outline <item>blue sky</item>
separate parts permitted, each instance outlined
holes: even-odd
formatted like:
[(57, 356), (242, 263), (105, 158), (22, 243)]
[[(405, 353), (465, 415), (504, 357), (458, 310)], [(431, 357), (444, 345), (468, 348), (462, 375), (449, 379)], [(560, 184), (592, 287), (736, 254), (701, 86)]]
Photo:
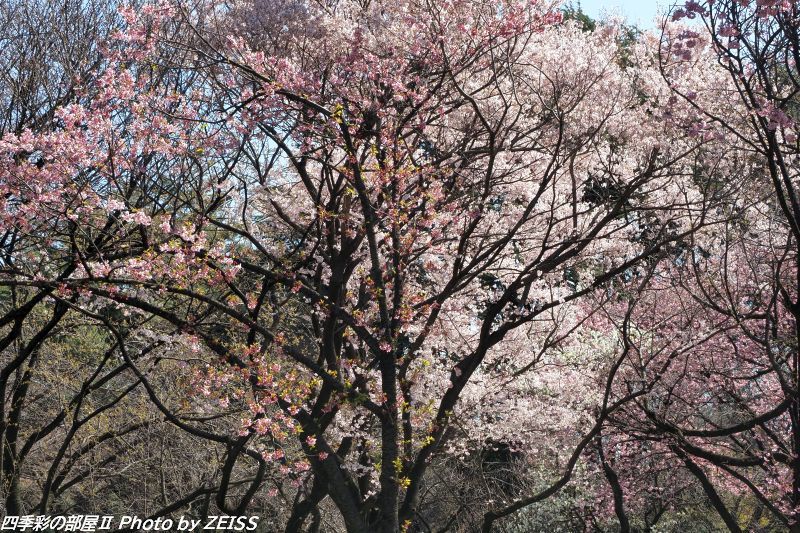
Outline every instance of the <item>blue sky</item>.
[[(621, 14), (631, 23), (644, 27), (653, 27), (653, 19), (659, 12), (663, 12), (668, 7), (676, 0), (582, 0), (580, 2), (582, 8), (585, 13), (593, 18), (600, 18), (601, 14), (605, 12), (612, 14)], [(573, 4), (577, 6), (578, 0), (573, 0)]]

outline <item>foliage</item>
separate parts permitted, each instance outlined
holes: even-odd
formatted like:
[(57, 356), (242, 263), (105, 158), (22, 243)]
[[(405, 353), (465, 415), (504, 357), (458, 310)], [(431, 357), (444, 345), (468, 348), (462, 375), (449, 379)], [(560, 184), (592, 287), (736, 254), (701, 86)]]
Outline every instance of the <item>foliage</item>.
[[(578, 9), (542, 2), (418, 1), (196, 0), (120, 7), (10, 3), (0, 19), (10, 46), (0, 55), (0, 97), (8, 106), (0, 135), (0, 384), (3, 493), (6, 513), (118, 512), (161, 515), (259, 514), (268, 531), (588, 530), (800, 529), (800, 417), (797, 156), (797, 4), (773, 1), (686, 2), (656, 33), (591, 20)], [(28, 26), (11, 31), (20, 18), (76, 23), (65, 46)], [(32, 50), (47, 51), (28, 67)]]

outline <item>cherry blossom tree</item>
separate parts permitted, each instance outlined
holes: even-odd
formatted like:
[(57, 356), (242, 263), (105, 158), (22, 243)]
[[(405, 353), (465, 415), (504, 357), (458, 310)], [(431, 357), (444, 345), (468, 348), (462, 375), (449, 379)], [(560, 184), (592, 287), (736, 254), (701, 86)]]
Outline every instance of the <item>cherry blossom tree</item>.
[[(142, 326), (152, 319), (101, 304), (77, 305), (81, 295), (59, 292), (67, 286), (4, 286), (0, 321), (3, 325), (0, 379), (2, 454), (0, 473), (5, 514), (65, 512), (77, 505), (87, 505), (103, 493), (106, 512), (122, 511), (132, 504), (145, 512), (155, 504), (148, 500), (147, 480), (159, 479), (162, 511), (186, 498), (183, 484), (192, 479), (195, 499), (206, 497), (218, 468), (213, 440), (167, 427), (151, 395), (186, 374), (169, 360), (152, 359), (159, 371), (145, 388), (125, 359), (184, 349)], [(142, 216), (116, 206), (164, 206), (165, 180), (153, 189), (154, 180), (141, 180), (145, 168), (167, 170), (171, 156), (153, 149), (154, 145), (135, 126), (130, 107), (107, 105), (133, 82), (102, 74), (119, 67), (119, 46), (107, 39), (122, 23), (115, 4), (98, 2), (52, 3), (8, 2), (1, 6), (3, 44), (0, 91), (4, 103), (2, 264), (5, 272), (39, 280), (69, 278), (78, 263), (112, 255), (117, 260), (142, 254), (141, 234), (131, 222)], [(185, 87), (175, 78), (152, 69), (133, 92), (174, 95)], [(162, 468), (166, 461), (183, 465), (176, 471)], [(173, 189), (185, 173), (171, 172)], [(95, 113), (90, 124), (82, 122), (88, 112)], [(226, 421), (222, 434), (235, 422)], [(130, 141), (139, 134), (138, 144)]]
[[(678, 364), (660, 350), (639, 366), (631, 363), (630, 328), (623, 327), (623, 346), (597, 357), (590, 380), (574, 362), (590, 325), (608, 316), (620, 290), (651, 290), (625, 311), (622, 324), (646, 322), (633, 312), (651, 302), (656, 288), (628, 279), (638, 271), (648, 282), (685, 252), (694, 235), (728, 221), (720, 198), (737, 187), (699, 178), (720, 159), (707, 155), (724, 141), (691, 117), (692, 105), (670, 100), (657, 61), (625, 64), (613, 25), (588, 33), (562, 20), (555, 6), (537, 2), (395, 2), (256, 0), (252, 2), (161, 3), (120, 10), (127, 25), (105, 49), (103, 70), (80, 89), (89, 98), (55, 109), (50, 127), (5, 134), (0, 141), (3, 249), (0, 285), (20, 294), (1, 323), (11, 329), (0, 348), (11, 347), (30, 312), (43, 301), (53, 306), (56, 323), (68, 312), (104, 330), (133, 387), (142, 389), (149, 405), (179, 431), (224, 451), (216, 476), (157, 512), (170, 513), (206, 496), (224, 514), (243, 514), (266, 486), (270, 497), (285, 502), (279, 525), (289, 531), (320, 526), (320, 509), (331, 501), (338, 513), (333, 526), (356, 532), (444, 528), (464, 518), (464, 508), (438, 514), (430, 472), (440, 463), (496, 447), (515, 455), (541, 440), (541, 454), (569, 448), (567, 473), (546, 490), (513, 503), (478, 501), (477, 514), (487, 511), (486, 526), (560, 490), (586, 448), (593, 445), (616, 494), (620, 486), (606, 457), (605, 425), (663, 385), (649, 376), (653, 366)], [(554, 390), (562, 405), (531, 416), (542, 403), (532, 392)], [(163, 390), (165, 360), (174, 360), (180, 370), (170, 390)], [(30, 349), (11, 360), (8, 376), (33, 356)], [(643, 387), (618, 387), (638, 374), (649, 374)], [(238, 418), (224, 430), (208, 421)], [(7, 444), (10, 461), (20, 454)]]
[[(796, 112), (798, 11), (795, 2), (720, 2), (704, 4), (688, 3), (684, 9), (677, 10), (672, 19), (695, 18), (702, 22), (698, 27), (714, 52), (718, 69), (729, 77), (729, 98), (743, 109), (742, 115), (722, 115), (704, 99), (686, 91), (687, 81), (670, 77), (676, 96), (690, 103), (700, 119), (727, 132), (746, 161), (753, 201), (736, 203), (737, 225), (724, 234), (725, 248), (715, 255), (722, 262), (712, 282), (703, 283), (697, 299), (718, 313), (734, 320), (739, 329), (733, 334), (739, 362), (728, 369), (741, 367), (739, 375), (714, 384), (707, 393), (720, 394), (721, 406), (735, 405), (732, 411), (749, 413), (733, 418), (736, 423), (712, 421), (713, 427), (688, 429), (677, 423), (670, 431), (695, 430), (697, 437), (720, 438), (731, 449), (714, 454), (686, 442), (682, 450), (711, 464), (713, 475), (706, 475), (699, 466), (690, 467), (690, 456), (683, 460), (703, 484), (713, 502), (714, 480), (751, 491), (776, 518), (796, 531), (800, 526), (797, 508), (800, 503), (800, 417), (798, 393), (798, 299), (795, 164), (797, 141), (794, 116)], [(668, 44), (672, 50), (682, 46), (686, 58), (694, 53), (686, 41), (694, 39), (689, 32)], [(738, 528), (720, 501), (715, 506), (732, 530)], [(756, 474), (741, 472), (747, 466), (755, 467)]]
[[(595, 466), (593, 477), (608, 509), (612, 508), (622, 530), (630, 531), (635, 516), (655, 491), (661, 503), (681, 504), (680, 493), (691, 485), (698, 486), (726, 529), (740, 531), (754, 527), (799, 530), (800, 476), (798, 472), (798, 294), (796, 180), (797, 5), (793, 2), (718, 1), (705, 3), (691, 2), (676, 10), (663, 27), (656, 61), (669, 90), (660, 107), (664, 123), (708, 140), (707, 148), (724, 147), (724, 152), (702, 151), (694, 178), (707, 183), (706, 193), (716, 197), (725, 189), (724, 201), (716, 208), (729, 216), (722, 224), (695, 232), (632, 293), (604, 308), (609, 328), (626, 354), (617, 374), (618, 395), (637, 389), (646, 392), (612, 414), (598, 433), (594, 449), (584, 440), (582, 451)], [(658, 478), (666, 471), (671, 485), (664, 490)], [(538, 501), (536, 495), (511, 508)], [(596, 480), (607, 479), (605, 491)]]

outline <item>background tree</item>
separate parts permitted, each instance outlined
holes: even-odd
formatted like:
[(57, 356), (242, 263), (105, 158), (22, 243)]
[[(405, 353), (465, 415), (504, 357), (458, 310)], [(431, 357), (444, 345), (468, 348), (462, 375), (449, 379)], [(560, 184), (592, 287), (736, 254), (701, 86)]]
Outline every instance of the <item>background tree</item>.
[[(706, 193), (719, 198), (719, 191), (727, 191), (719, 208), (730, 216), (723, 225), (694, 233), (645, 286), (641, 286), (610, 314), (620, 343), (629, 353), (618, 374), (621, 390), (646, 388), (648, 392), (611, 415), (595, 450), (587, 452), (608, 480), (607, 501), (612, 502), (622, 530), (633, 528), (630, 514), (653, 490), (660, 490), (659, 504), (685, 505), (679, 497), (684, 486), (699, 488), (722, 522), (713, 527), (737, 531), (753, 528), (777, 530), (798, 529), (797, 338), (797, 248), (795, 196), (797, 136), (795, 131), (797, 6), (794, 2), (687, 2), (663, 28), (656, 60), (672, 95), (659, 103), (666, 124), (707, 140), (711, 153), (700, 151), (694, 179), (707, 183)], [(669, 472), (670, 487), (666, 493), (659, 487), (658, 472)], [(731, 196), (730, 182), (741, 184)], [(714, 154), (713, 149), (722, 145), (725, 151)]]

